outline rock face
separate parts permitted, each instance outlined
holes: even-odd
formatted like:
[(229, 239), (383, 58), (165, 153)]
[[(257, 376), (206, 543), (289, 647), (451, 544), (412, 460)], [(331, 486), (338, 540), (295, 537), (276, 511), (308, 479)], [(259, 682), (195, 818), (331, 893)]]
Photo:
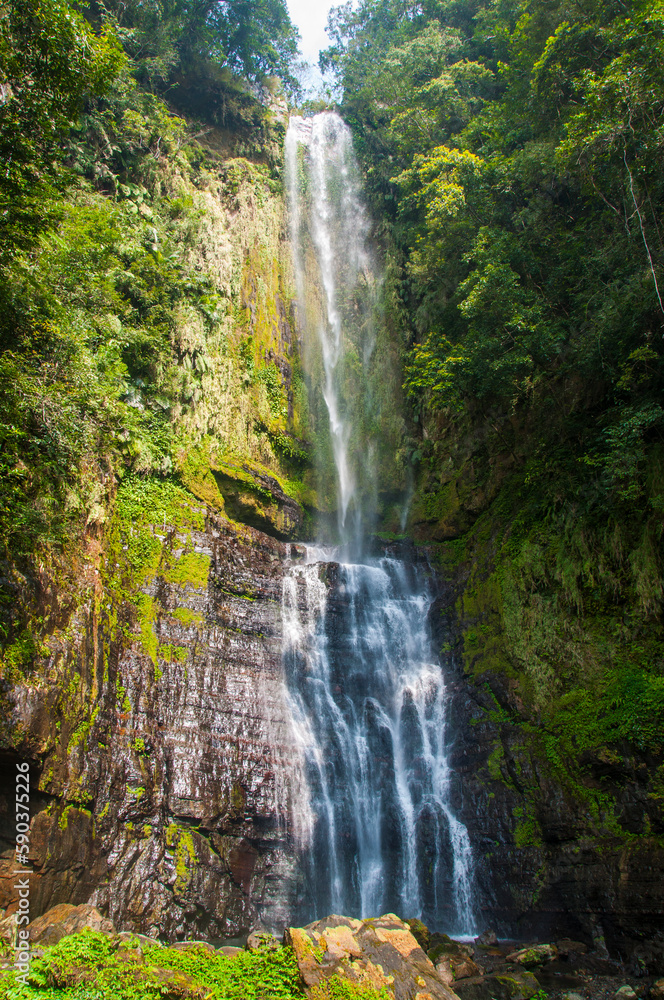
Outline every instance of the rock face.
[[(552, 768), (509, 678), (498, 672), (465, 673), (454, 654), (447, 661), (451, 725), (455, 734), (450, 761), (454, 779), (454, 808), (468, 828), (474, 852), (479, 928), (494, 927), (500, 935), (517, 940), (551, 940), (569, 935), (598, 952), (631, 961), (633, 967), (653, 973), (664, 970), (664, 855), (656, 837), (629, 838), (612, 815), (602, 817), (591, 814), (582, 787), (572, 788), (566, 777)], [(623, 803), (625, 813), (650, 810), (653, 831), (663, 828), (652, 798), (645, 805), (647, 781), (658, 762), (637, 759), (627, 748), (620, 768), (589, 761), (585, 788), (602, 788)], [(446, 590), (431, 611), (431, 625), (441, 646), (453, 647), (458, 625), (454, 612), (454, 593)]]
[(334, 976), (357, 983), (372, 983), (376, 988), (388, 987), (397, 1000), (455, 1000), (455, 994), (443, 981), (406, 924), (392, 913), (379, 918), (360, 920), (334, 915), (301, 928), (288, 928), (285, 934), (285, 942), (293, 947), (302, 979), (307, 991)]
[[(13, 690), (15, 730), (22, 736), (5, 756), (5, 797), (12, 795), (16, 760), (30, 760), (33, 787), (30, 860), (33, 870), (30, 913), (37, 916), (57, 904), (92, 903), (122, 927), (175, 939), (202, 933), (211, 938), (245, 933), (261, 919), (268, 923), (284, 921), (295, 879), (296, 839), (292, 803), (297, 794), (298, 756), (285, 703), (281, 658), (281, 595), (284, 546), (275, 539), (201, 509), (193, 510), (195, 528), (152, 527), (152, 533), (163, 549), (156, 571), (146, 577), (141, 588), (152, 618), (112, 631), (108, 615), (92, 601), (80, 610), (68, 638), (52, 656), (49, 678)], [(0, 907), (15, 906), (11, 858), (3, 862)]]

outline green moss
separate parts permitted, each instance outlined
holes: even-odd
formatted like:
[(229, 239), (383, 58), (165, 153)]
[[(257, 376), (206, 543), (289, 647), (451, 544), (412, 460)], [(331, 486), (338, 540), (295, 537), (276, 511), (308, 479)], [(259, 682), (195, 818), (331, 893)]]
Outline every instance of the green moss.
[(386, 987), (376, 988), (371, 982), (359, 983), (353, 982), (338, 975), (334, 975), (308, 991), (310, 1000), (391, 1000), (392, 994)]
[(57, 994), (79, 1000), (92, 995), (125, 1000), (153, 1000), (166, 994), (181, 997), (199, 995), (214, 1000), (304, 1000), (296, 962), (290, 948), (265, 949), (257, 952), (244, 952), (232, 958), (195, 947), (182, 951), (159, 945), (141, 946), (144, 961), (138, 962), (127, 956), (127, 947), (120, 949), (111, 937), (87, 929), (78, 934), (67, 936), (31, 963), (28, 987), (19, 987), (14, 969), (0, 971), (0, 992), (13, 996), (13, 991), (24, 1000), (35, 1000), (54, 992), (53, 982), (58, 982)]
[(190, 626), (203, 624), (205, 620), (204, 615), (200, 613), (184, 607), (179, 607), (171, 612), (171, 616), (177, 620), (182, 624), (186, 626)]
[(71, 752), (76, 746), (83, 742), (85, 747), (85, 743), (88, 734), (95, 722), (100, 710), (101, 706), (99, 702), (94, 708), (89, 718), (77, 726), (70, 739), (67, 752)]
[(501, 743), (498, 743), (487, 759), (487, 766), (490, 776), (494, 780), (503, 780), (502, 765), (505, 758), (504, 749)]
[(175, 823), (170, 823), (166, 831), (166, 844), (175, 850), (175, 860), (176, 878), (174, 889), (175, 893), (183, 893), (187, 888), (191, 879), (191, 867), (196, 861), (196, 852), (192, 834), (189, 828), (181, 826)]
[(177, 646), (170, 644), (164, 644), (159, 646), (159, 655), (160, 659), (168, 663), (173, 662), (184, 663), (188, 658), (191, 652), (189, 647)]
[(134, 598), (134, 605), (137, 611), (142, 647), (155, 665), (157, 660), (158, 642), (155, 627), (158, 611), (153, 598), (148, 595), (140, 593)]
[(202, 589), (206, 587), (208, 582), (211, 560), (207, 554), (190, 552), (185, 554), (164, 572), (164, 577), (170, 582), (183, 587), (190, 586), (196, 589)]
[(541, 847), (542, 843), (541, 830), (538, 823), (534, 817), (526, 812), (526, 806), (514, 808), (513, 814), (517, 821), (514, 833), (514, 841), (516, 846), (520, 848), (525, 847)]

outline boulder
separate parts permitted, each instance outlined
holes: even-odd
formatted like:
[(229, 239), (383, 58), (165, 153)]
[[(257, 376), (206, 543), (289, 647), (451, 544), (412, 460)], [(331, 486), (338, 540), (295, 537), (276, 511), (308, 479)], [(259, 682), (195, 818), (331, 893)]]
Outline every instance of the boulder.
[(559, 957), (563, 958), (567, 958), (571, 955), (576, 954), (582, 955), (587, 953), (588, 950), (586, 945), (581, 942), (575, 941), (568, 938), (565, 938), (555, 942)]
[(495, 931), (491, 929), (488, 929), (475, 938), (475, 944), (481, 947), (496, 947), (498, 944), (498, 939)]
[(278, 947), (278, 940), (273, 934), (262, 928), (257, 928), (248, 935), (246, 948), (250, 951), (269, 950), (273, 950)]
[(446, 935), (435, 934), (431, 936), (432, 947), (428, 950), (428, 957), (433, 961), (436, 968), (444, 982), (449, 985), (458, 980), (475, 977), (482, 975), (483, 971), (473, 960), (472, 956), (474, 952), (470, 945), (453, 940)]
[(162, 946), (160, 941), (156, 938), (141, 934), (128, 931), (123, 931), (117, 934), (118, 941), (125, 947), (139, 947)]
[(507, 955), (506, 960), (509, 962), (517, 963), (527, 968), (537, 966), (556, 959), (558, 954), (557, 949), (554, 945), (548, 944), (540, 944), (526, 947), (518, 950)]
[(228, 946), (222, 946), (217, 949), (217, 953), (225, 956), (231, 958), (235, 957), (240, 954), (244, 953), (245, 949), (235, 946), (226, 945)]
[(406, 921), (410, 931), (424, 951), (428, 952), (431, 946), (431, 936), (427, 927), (422, 921), (416, 918), (413, 918)]
[(524, 969), (516, 969), (506, 972), (469, 979), (456, 983), (454, 989), (460, 1000), (529, 1000), (538, 993), (541, 987), (536, 977)]
[(586, 1000), (581, 994), (574, 992), (567, 992), (562, 995), (561, 1000)]
[(378, 989), (387, 987), (396, 1000), (456, 1000), (456, 995), (445, 983), (411, 932), (409, 926), (392, 913), (381, 917), (363, 920), (334, 915), (301, 928), (287, 928), (283, 940), (293, 948), (302, 980), (309, 997), (313, 989), (334, 976), (355, 983), (371, 984)]
[(652, 984), (649, 991), (648, 996), (651, 1000), (664, 1000), (664, 979), (660, 979)]
[(47, 947), (55, 944), (64, 937), (80, 932), (85, 928), (107, 934), (115, 934), (115, 928), (111, 920), (104, 917), (94, 906), (87, 904), (75, 905), (63, 903), (55, 906), (39, 917), (34, 920), (28, 925), (29, 937), (31, 943)]
[(614, 996), (615, 1000), (637, 1000), (637, 992), (629, 985), (623, 985), (615, 992)]
[(449, 985), (460, 980), (479, 976), (483, 975), (483, 971), (469, 956), (465, 955), (457, 957), (456, 956), (442, 955), (435, 963), (435, 967), (441, 976), (444, 982)]

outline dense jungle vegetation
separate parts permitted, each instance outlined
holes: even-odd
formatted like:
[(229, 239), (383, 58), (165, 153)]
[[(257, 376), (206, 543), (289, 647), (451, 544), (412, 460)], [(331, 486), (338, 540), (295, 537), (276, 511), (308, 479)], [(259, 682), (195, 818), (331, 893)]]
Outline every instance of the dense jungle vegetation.
[(297, 54), (297, 34), (281, 0), (76, 3), (65, 0), (24, 0), (0, 4), (0, 374), (0, 537), (6, 564), (1, 627), (9, 674), (36, 655), (40, 625), (31, 602), (37, 577), (52, 554), (103, 525), (119, 479), (129, 471), (142, 476), (172, 474), (182, 428), (176, 422), (194, 408), (209, 363), (205, 353), (236, 310), (237, 290), (196, 256), (205, 214), (195, 199), (216, 183), (230, 202), (249, 184), (257, 200), (277, 189), (284, 130), (269, 109), (278, 73), (289, 93), (298, 90), (292, 70)]
[(411, 519), (420, 536), (457, 539), (441, 546), (441, 559), (466, 575), (457, 607), (465, 627), (459, 652), (470, 672), (496, 671), (513, 678), (545, 728), (546, 752), (554, 765), (599, 752), (625, 741), (646, 751), (661, 750), (664, 715), (664, 647), (661, 642), (662, 597), (664, 272), (662, 154), (664, 138), (664, 13), (654, 2), (423, 0), (363, 0), (335, 8), (329, 20), (334, 44), (320, 56), (322, 66), (337, 75), (343, 115), (352, 126), (375, 212), (385, 223), (402, 315), (407, 388), (417, 429), (409, 446), (419, 476)]

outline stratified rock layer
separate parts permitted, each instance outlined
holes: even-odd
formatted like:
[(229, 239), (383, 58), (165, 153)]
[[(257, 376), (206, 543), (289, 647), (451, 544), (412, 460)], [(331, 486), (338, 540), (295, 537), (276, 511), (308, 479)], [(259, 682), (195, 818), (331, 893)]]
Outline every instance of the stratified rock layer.
[[(284, 920), (294, 882), (292, 787), (302, 769), (286, 710), (281, 661), (281, 597), (284, 545), (268, 536), (205, 512), (205, 528), (183, 532), (165, 524), (153, 527), (173, 571), (159, 570), (141, 588), (153, 615), (146, 640), (144, 623), (123, 622), (124, 608), (99, 607), (94, 598), (79, 611), (51, 659), (51, 671), (14, 690), (14, 726), (19, 738), (5, 757), (8, 792), (13, 781), (12, 760), (30, 759), (33, 783), (30, 861), (37, 874), (32, 878), (31, 915), (36, 916), (58, 903), (92, 903), (110, 916), (119, 928), (156, 932), (171, 939), (203, 931), (211, 938), (244, 933), (260, 919), (268, 923)], [(11, 858), (4, 865), (0, 906), (12, 904)], [(82, 704), (61, 704), (66, 683), (85, 692)], [(210, 566), (200, 579), (177, 568)]]

